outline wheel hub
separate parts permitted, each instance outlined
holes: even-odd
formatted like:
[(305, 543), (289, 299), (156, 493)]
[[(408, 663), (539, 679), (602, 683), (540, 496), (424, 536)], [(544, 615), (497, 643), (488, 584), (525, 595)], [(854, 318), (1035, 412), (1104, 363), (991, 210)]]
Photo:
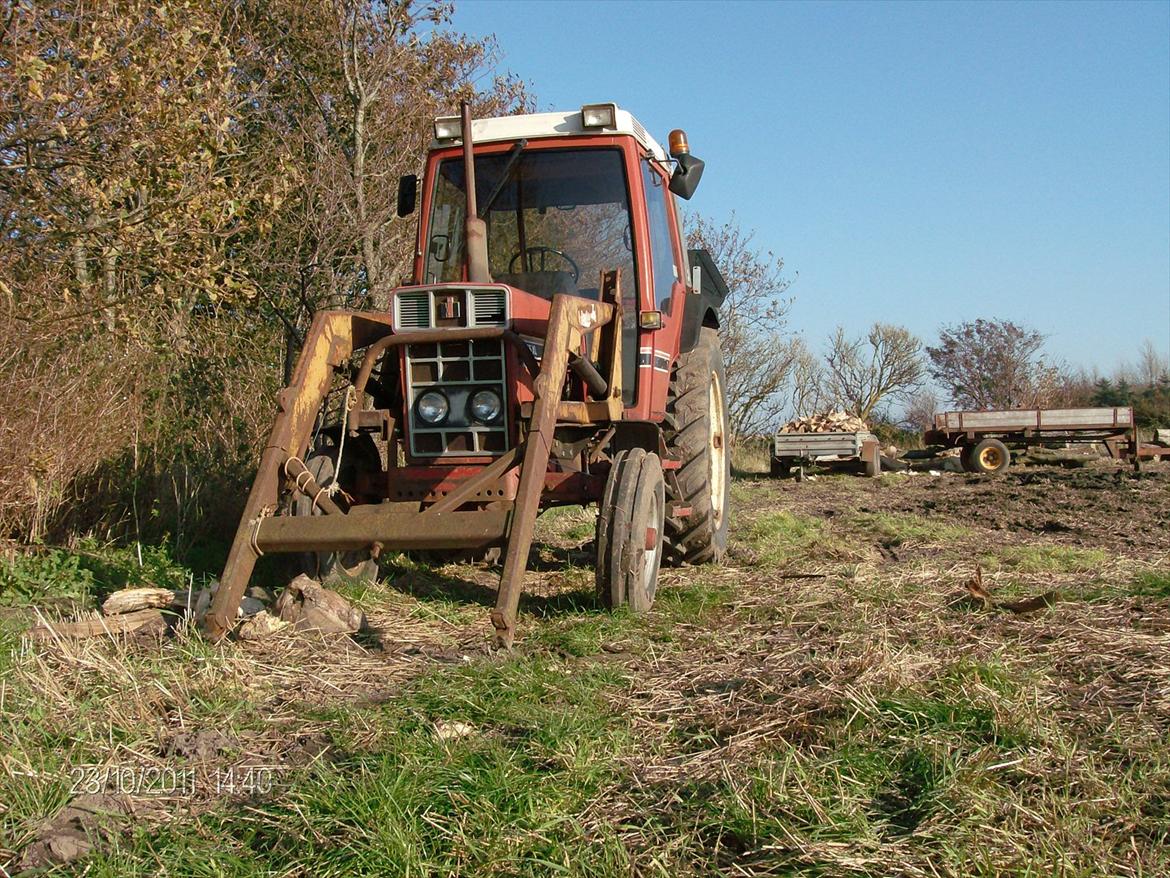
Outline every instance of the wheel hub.
[(709, 388), (710, 447), (708, 457), (710, 468), (708, 484), (710, 484), (712, 517), (716, 530), (721, 526), (724, 513), (727, 469), (726, 462), (725, 416), (720, 375), (716, 372), (712, 372)]

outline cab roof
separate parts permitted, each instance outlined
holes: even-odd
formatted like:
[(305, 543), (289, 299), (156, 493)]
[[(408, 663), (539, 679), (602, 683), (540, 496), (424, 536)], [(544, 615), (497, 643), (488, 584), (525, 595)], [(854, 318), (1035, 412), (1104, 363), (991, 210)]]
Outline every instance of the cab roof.
[[(582, 110), (564, 111), (518, 115), (472, 120), (472, 136), (475, 144), (547, 137), (595, 135), (631, 135), (659, 161), (667, 161), (667, 154), (663, 148), (631, 113), (615, 106), (614, 126), (596, 127), (585, 127)], [(461, 142), (459, 137), (444, 139), (433, 139), (431, 149), (448, 147)]]

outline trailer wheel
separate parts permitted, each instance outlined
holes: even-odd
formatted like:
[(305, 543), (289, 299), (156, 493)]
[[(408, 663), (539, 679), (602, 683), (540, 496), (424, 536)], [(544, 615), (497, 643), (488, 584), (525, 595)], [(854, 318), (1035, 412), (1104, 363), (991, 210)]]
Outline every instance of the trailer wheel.
[(658, 455), (636, 448), (620, 452), (614, 458), (603, 495), (596, 526), (596, 586), (599, 602), (611, 609), (628, 604), (633, 612), (643, 613), (649, 610), (655, 598), (658, 573), (663, 553), (665, 494), (663, 471)]
[[(344, 489), (352, 488), (357, 472), (381, 468), (381, 459), (376, 445), (371, 437), (364, 434), (347, 440), (342, 461), (342, 471), (339, 479), (336, 474), (337, 446), (333, 444), (323, 444), (304, 462), (319, 487), (328, 488), (336, 482)], [(355, 578), (373, 578), (377, 572), (377, 565), (366, 549), (341, 552), (298, 552), (301, 572), (321, 582), (339, 575)], [(291, 506), (291, 515), (318, 515), (322, 513), (310, 497), (298, 492), (294, 496)], [(340, 504), (344, 510), (345, 504), (343, 499)]]
[(668, 449), (682, 461), (676, 475), (680, 496), (670, 498), (692, 508), (691, 514), (684, 518), (666, 520), (666, 561), (674, 566), (686, 562), (697, 564), (720, 561), (727, 545), (729, 509), (730, 462), (726, 416), (725, 371), (718, 333), (713, 327), (703, 327), (697, 344), (692, 350), (679, 356), (669, 385), (664, 430)]
[(971, 446), (963, 445), (960, 448), (959, 461), (961, 469), (965, 472), (975, 472), (971, 460)]
[(972, 472), (990, 474), (999, 473), (1007, 469), (1011, 461), (1010, 453), (1006, 445), (998, 439), (989, 438), (981, 441), (971, 449), (969, 456), (969, 464)]

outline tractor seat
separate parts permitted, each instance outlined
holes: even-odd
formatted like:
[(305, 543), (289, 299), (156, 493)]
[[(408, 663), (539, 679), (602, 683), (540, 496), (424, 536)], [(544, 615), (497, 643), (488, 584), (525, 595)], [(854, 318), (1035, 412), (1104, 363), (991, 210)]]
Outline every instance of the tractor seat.
[(506, 284), (547, 299), (551, 299), (553, 295), (560, 293), (576, 295), (578, 291), (570, 271), (530, 271), (498, 274), (495, 278), (496, 282)]

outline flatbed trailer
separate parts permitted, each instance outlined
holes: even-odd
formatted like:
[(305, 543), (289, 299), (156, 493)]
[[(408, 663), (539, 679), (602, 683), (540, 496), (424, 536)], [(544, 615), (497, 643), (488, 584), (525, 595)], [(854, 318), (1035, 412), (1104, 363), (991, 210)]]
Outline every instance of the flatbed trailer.
[(1034, 409), (987, 411), (955, 411), (935, 414), (933, 427), (924, 434), (926, 445), (960, 449), (960, 461), (965, 471), (987, 473), (1001, 472), (1011, 463), (1011, 450), (1027, 451), (1034, 447), (1052, 447), (1071, 442), (1084, 443), (1102, 443), (1112, 458), (1121, 460), (1130, 459), (1136, 464), (1141, 460), (1170, 457), (1170, 448), (1139, 443), (1131, 407), (1113, 407), (1107, 408)]
[(867, 431), (847, 432), (793, 433), (778, 433), (774, 436), (771, 460), (771, 475), (775, 477), (789, 476), (794, 468), (802, 474), (804, 465), (821, 462), (843, 462), (853, 460), (860, 461), (866, 476), (875, 477), (881, 473), (880, 442), (875, 435)]

